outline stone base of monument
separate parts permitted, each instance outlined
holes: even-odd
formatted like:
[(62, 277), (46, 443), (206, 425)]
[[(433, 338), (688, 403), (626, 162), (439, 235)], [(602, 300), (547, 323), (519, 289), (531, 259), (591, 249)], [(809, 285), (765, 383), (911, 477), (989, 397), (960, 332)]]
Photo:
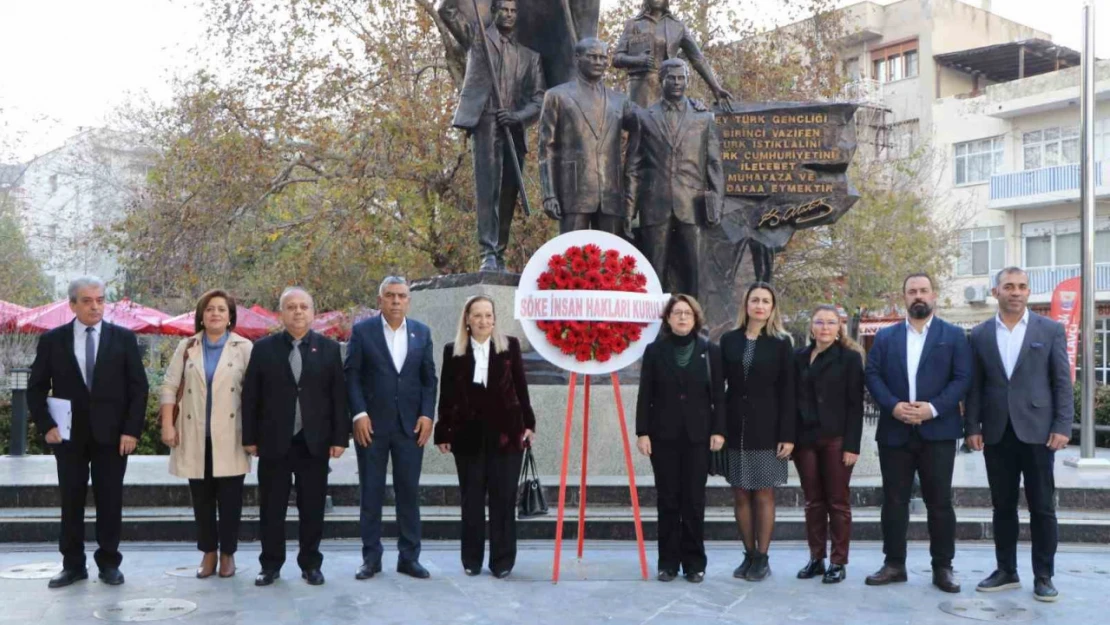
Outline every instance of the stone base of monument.
[[(498, 324), (504, 332), (521, 340), (531, 401), (537, 418), (537, 443), (534, 451), (540, 475), (560, 475), (569, 374), (547, 363), (533, 351), (512, 311), (519, 274), (478, 272), (421, 279), (413, 282), (410, 316), (428, 325), (432, 334), (437, 375), (441, 369), (443, 344), (454, 340), (463, 306), (468, 298), (475, 295), (485, 295), (494, 302)], [(625, 475), (626, 470), (612, 385), (609, 376), (592, 376), (588, 476)], [(634, 466), (638, 475), (650, 475), (652, 471), (649, 460), (637, 452), (634, 446), (639, 363), (620, 371), (621, 391), (632, 449)], [(582, 376), (579, 376), (571, 438), (570, 473), (576, 474), (580, 472), (584, 392)], [(877, 451), (874, 441), (874, 425), (865, 424), (860, 458), (853, 473), (856, 477), (879, 475)], [(425, 455), (423, 473), (428, 474), (455, 474), (453, 458), (430, 448)], [(791, 483), (798, 484), (792, 462), (790, 468)]]

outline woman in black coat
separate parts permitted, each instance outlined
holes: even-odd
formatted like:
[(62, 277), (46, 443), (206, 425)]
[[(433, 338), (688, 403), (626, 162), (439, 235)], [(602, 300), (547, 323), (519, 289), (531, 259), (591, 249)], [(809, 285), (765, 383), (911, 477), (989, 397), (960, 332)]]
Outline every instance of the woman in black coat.
[(703, 528), (709, 451), (720, 450), (724, 444), (724, 384), (719, 347), (697, 335), (704, 324), (704, 313), (695, 298), (679, 293), (670, 299), (663, 312), (661, 337), (647, 347), (643, 357), (636, 416), (637, 448), (651, 459), (657, 493), (659, 554), (657, 578), (661, 581), (671, 581), (677, 576), (680, 566), (687, 580), (697, 584), (703, 580), (706, 563)]
[(535, 417), (530, 403), (519, 342), (516, 338), (504, 336), (496, 327), (493, 301), (484, 296), (473, 296), (464, 305), (455, 341), (445, 346), (440, 382), (438, 417), (434, 432), (434, 443), (442, 453), (453, 453), (458, 473), (462, 502), (461, 558), (466, 575), (479, 575), (484, 559), (485, 509), (488, 496), (490, 547), (489, 570), (500, 579), (511, 574), (517, 552), (515, 527), (517, 487), (524, 451), (534, 439)]
[(735, 512), (745, 550), (744, 560), (734, 572), (734, 577), (759, 582), (770, 574), (768, 551), (775, 519), (774, 488), (787, 482), (787, 463), (794, 446), (794, 429), (796, 417), (793, 351), (789, 337), (783, 327), (774, 289), (765, 282), (754, 282), (746, 291), (738, 322), (738, 328), (725, 334), (721, 340), (723, 366), (727, 384), (726, 409), (728, 448), (728, 481), (734, 490)]
[[(838, 583), (845, 578), (851, 527), (851, 517), (849, 484), (853, 467), (859, 457), (863, 419), (863, 351), (846, 333), (836, 308), (830, 305), (816, 307), (811, 320), (811, 343), (796, 353), (795, 362), (798, 387), (797, 445), (793, 454), (804, 494), (807, 536), (811, 560), (798, 572), (797, 578), (806, 580), (823, 574), (823, 583)], [(829, 569), (825, 569), (826, 541), (831, 535), (832, 548)]]

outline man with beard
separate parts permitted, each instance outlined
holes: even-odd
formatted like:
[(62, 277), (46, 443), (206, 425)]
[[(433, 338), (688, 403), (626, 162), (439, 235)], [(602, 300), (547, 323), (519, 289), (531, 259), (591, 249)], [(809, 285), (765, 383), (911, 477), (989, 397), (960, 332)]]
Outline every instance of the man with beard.
[(964, 435), (960, 404), (968, 389), (971, 376), (971, 351), (963, 330), (934, 316), (936, 292), (930, 275), (918, 272), (905, 278), (903, 290), (908, 316), (906, 322), (880, 330), (867, 359), (865, 375), (866, 385), (881, 410), (876, 436), (878, 444), (884, 496), (881, 515), (885, 560), (881, 569), (865, 579), (867, 585), (877, 586), (906, 581), (906, 539), (909, 517), (909, 504), (915, 471), (919, 477), (927, 514), (933, 584), (943, 592), (958, 593), (960, 589), (953, 572), (956, 521), (951, 499), (951, 486), (957, 439)]
[(999, 271), (993, 293), (999, 302), (999, 315), (978, 325), (972, 332), (973, 374), (967, 401), (966, 424), (968, 446), (975, 451), (983, 450), (994, 509), (993, 531), (998, 569), (976, 586), (979, 592), (991, 592), (1020, 587), (1017, 562), (1019, 480), (1023, 482), (1031, 520), (1032, 560), (1035, 600), (1054, 602), (1058, 594), (1051, 581), (1058, 536), (1054, 502), (1054, 452), (1067, 447), (1074, 415), (1074, 402), (1064, 325), (1028, 311), (1029, 283), (1027, 272), (1015, 266)]

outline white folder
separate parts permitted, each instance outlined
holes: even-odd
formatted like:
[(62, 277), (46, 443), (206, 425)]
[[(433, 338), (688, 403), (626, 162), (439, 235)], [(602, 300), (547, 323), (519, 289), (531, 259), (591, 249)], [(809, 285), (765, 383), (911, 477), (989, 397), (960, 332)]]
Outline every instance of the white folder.
[(59, 432), (63, 440), (70, 440), (72, 424), (72, 406), (70, 400), (51, 397), (47, 397), (48, 410), (52, 418), (58, 427)]

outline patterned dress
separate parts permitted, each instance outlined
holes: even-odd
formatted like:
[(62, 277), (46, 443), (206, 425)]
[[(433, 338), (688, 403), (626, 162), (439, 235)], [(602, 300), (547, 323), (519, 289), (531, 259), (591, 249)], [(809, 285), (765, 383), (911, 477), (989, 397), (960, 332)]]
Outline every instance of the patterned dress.
[[(755, 490), (784, 485), (788, 478), (788, 469), (787, 460), (777, 458), (775, 449), (743, 450), (743, 434), (741, 434), (740, 449), (728, 448), (728, 460), (729, 474), (726, 479), (732, 487), (748, 490)], [(745, 377), (749, 376), (754, 357), (757, 341), (746, 340), (743, 361)], [(745, 415), (745, 418), (755, 419), (756, 415)]]

